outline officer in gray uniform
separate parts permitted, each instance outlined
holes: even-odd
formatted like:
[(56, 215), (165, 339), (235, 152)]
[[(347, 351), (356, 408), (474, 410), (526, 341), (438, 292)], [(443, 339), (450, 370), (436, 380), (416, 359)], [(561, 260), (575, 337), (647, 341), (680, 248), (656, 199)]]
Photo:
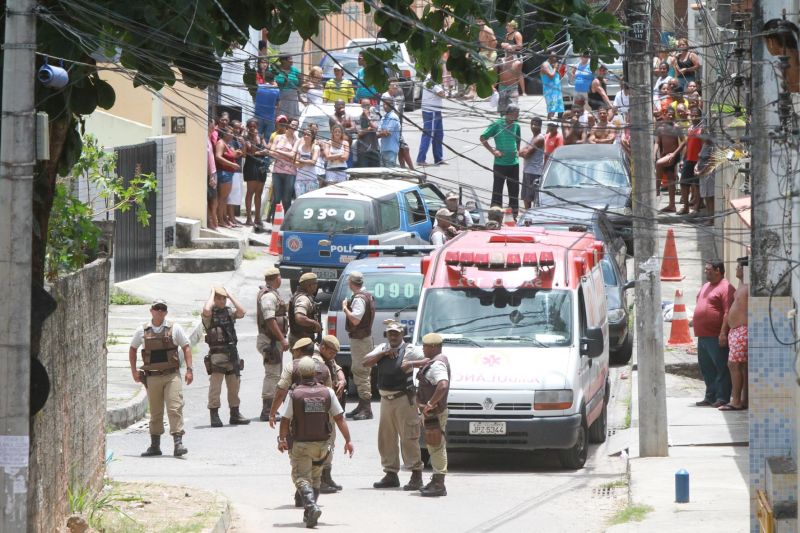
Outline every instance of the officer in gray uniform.
[(277, 383), (280, 377), (283, 359), (283, 353), (289, 349), (289, 343), (287, 338), (288, 324), (288, 305), (281, 298), (278, 292), (282, 282), (278, 268), (272, 267), (265, 271), (265, 284), (260, 290), (257, 296), (257, 323), (258, 327), (257, 348), (262, 355), (265, 372), (262, 388), (262, 411), (260, 415), (260, 420), (268, 422)]
[[(332, 427), (330, 421), (332, 417), (345, 439), (344, 452), (352, 457), (354, 449), (342, 410), (332, 389), (316, 382), (317, 364), (309, 357), (303, 357), (296, 365), (302, 382), (291, 391), (283, 411), (278, 439), (278, 451), (289, 451), (292, 461), (292, 479), (302, 499), (305, 508), (304, 521), (308, 528), (315, 528), (322, 511), (317, 504), (323, 464), (330, 453), (329, 440)], [(290, 428), (292, 440), (291, 447), (289, 441)]]
[(318, 286), (316, 273), (305, 273), (299, 279), (297, 291), (292, 296), (288, 309), (290, 329), (289, 334), (289, 345), (293, 347), (298, 340), (304, 337), (316, 341), (322, 330), (319, 306), (314, 300)]
[(348, 334), (351, 351), (351, 370), (359, 398), (358, 404), (354, 410), (347, 414), (347, 417), (356, 420), (372, 419), (371, 400), (372, 391), (371, 382), (371, 371), (363, 363), (364, 358), (374, 347), (372, 336), (372, 330), (375, 314), (375, 303), (373, 295), (364, 289), (364, 275), (357, 271), (352, 271), (348, 278), (348, 284), (353, 296), (342, 301), (342, 309), (346, 316), (346, 330)]

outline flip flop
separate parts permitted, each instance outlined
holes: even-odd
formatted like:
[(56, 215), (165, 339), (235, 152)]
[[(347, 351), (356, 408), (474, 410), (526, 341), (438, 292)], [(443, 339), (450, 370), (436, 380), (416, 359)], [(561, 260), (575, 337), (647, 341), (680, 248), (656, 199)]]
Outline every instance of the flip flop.
[(745, 410), (745, 407), (737, 407), (730, 404), (726, 404), (719, 407), (718, 406), (718, 410), (723, 411), (738, 411)]

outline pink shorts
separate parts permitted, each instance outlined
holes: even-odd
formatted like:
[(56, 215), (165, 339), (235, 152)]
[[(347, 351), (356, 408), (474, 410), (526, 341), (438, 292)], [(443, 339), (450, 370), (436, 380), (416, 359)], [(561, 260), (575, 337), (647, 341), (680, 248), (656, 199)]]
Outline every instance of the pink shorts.
[(748, 359), (748, 332), (746, 324), (728, 331), (728, 336), (729, 356), (728, 358), (729, 362), (742, 363), (747, 363)]

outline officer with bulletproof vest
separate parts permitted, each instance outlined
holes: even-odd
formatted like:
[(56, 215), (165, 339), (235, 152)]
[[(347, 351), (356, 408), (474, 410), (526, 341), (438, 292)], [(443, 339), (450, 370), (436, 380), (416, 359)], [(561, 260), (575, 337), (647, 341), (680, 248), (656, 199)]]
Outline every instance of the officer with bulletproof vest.
[(347, 425), (341, 408), (332, 389), (316, 382), (317, 364), (309, 357), (304, 357), (298, 361), (297, 368), (301, 381), (290, 393), (283, 411), (278, 439), (278, 451), (289, 451), (292, 462), (292, 479), (301, 497), (305, 508), (304, 521), (307, 527), (311, 528), (315, 527), (321, 514), (318, 501), (322, 470), (326, 458), (331, 452), (329, 445), (330, 434), (332, 430), (331, 417), (345, 438), (344, 452), (352, 457), (354, 450)]
[(447, 406), (450, 378), (450, 368), (448, 358), (442, 354), (443, 337), (437, 333), (428, 333), (422, 337), (424, 359), (417, 361), (404, 361), (401, 366), (404, 371), (411, 371), (416, 367), (418, 380), (417, 397), (418, 409), (422, 416), (422, 428), (427, 449), (429, 453), (433, 474), (429, 483), (421, 489), (421, 496), (432, 497), (447, 496), (444, 480), (447, 472), (447, 457), (445, 431), (448, 413)]
[(458, 230), (453, 225), (453, 217), (454, 213), (445, 207), (443, 207), (436, 212), (436, 223), (431, 230), (429, 238), (431, 244), (437, 247), (442, 246), (453, 237), (458, 234)]
[[(219, 416), (221, 390), (223, 379), (226, 383), (228, 404), (230, 409), (230, 417), (229, 421), (231, 425), (249, 425), (250, 420), (242, 416), (239, 410), (240, 402), (239, 395), (241, 370), (243, 369), (243, 360), (240, 359), (237, 346), (238, 340), (235, 329), (235, 321), (245, 316), (245, 310), (224, 287), (211, 288), (209, 297), (202, 310), (202, 322), (206, 332), (205, 340), (209, 347), (209, 352), (204, 361), (209, 378), (208, 405), (211, 427), (222, 427), (223, 424)], [(229, 299), (233, 306), (226, 305)]]
[(504, 216), (502, 208), (498, 206), (491, 206), (488, 211), (486, 229), (501, 229)]
[(469, 227), (473, 224), (471, 214), (464, 206), (459, 203), (459, 194), (453, 191), (447, 194), (446, 199), (446, 208), (453, 213), (453, 222), (458, 229), (464, 229)]
[(277, 413), (286, 397), (289, 390), (300, 382), (300, 376), (298, 372), (298, 361), (304, 357), (310, 357), (316, 363), (317, 373), (316, 378), (318, 382), (328, 387), (332, 386), (331, 374), (322, 357), (319, 353), (315, 353), (315, 345), (311, 339), (304, 337), (296, 342), (292, 347), (291, 352), (293, 359), (291, 363), (284, 365), (277, 385), (269, 416), (270, 427), (274, 428), (277, 421)]
[(408, 345), (404, 341), (405, 328), (398, 322), (391, 320), (384, 321), (387, 342), (381, 344), (368, 354), (364, 361), (364, 365), (370, 368), (376, 365), (379, 394), (381, 398), (378, 434), (378, 447), (382, 465), (385, 475), (381, 480), (373, 484), (373, 488), (395, 488), (400, 486), (398, 474), (400, 467), (400, 454), (406, 468), (412, 471), (411, 480), (402, 488), (408, 491), (422, 489), (422, 463), (419, 443), (420, 429), (412, 371), (403, 369), (403, 362), (423, 359), (422, 355), (408, 349)]
[(365, 366), (364, 361), (366, 356), (374, 347), (372, 336), (372, 330), (375, 314), (375, 303), (373, 295), (364, 289), (364, 275), (360, 272), (354, 271), (349, 274), (348, 283), (352, 294), (350, 298), (342, 301), (342, 309), (346, 316), (345, 328), (348, 333), (351, 353), (351, 370), (359, 398), (358, 406), (346, 416), (355, 420), (364, 420), (373, 418), (371, 407), (372, 390), (371, 385), (371, 370)]
[(265, 285), (261, 287), (257, 296), (257, 324), (258, 328), (257, 349), (262, 355), (265, 372), (262, 389), (262, 410), (260, 416), (260, 421), (268, 421), (283, 363), (283, 353), (289, 349), (289, 343), (287, 338), (288, 324), (288, 306), (280, 297), (278, 291), (282, 283), (279, 268), (271, 267), (265, 271)]
[(289, 334), (289, 345), (293, 347), (299, 339), (306, 337), (315, 342), (320, 336), (322, 329), (319, 305), (314, 300), (318, 287), (317, 276), (313, 273), (305, 273), (299, 279), (297, 291), (292, 296), (288, 308), (290, 329)]
[[(143, 383), (146, 388), (150, 413), (149, 430), (152, 442), (142, 456), (162, 456), (160, 445), (161, 436), (164, 432), (164, 410), (166, 406), (170, 430), (174, 440), (174, 456), (178, 457), (186, 454), (189, 450), (182, 444), (183, 428), (183, 399), (178, 348), (182, 349), (186, 366), (185, 382), (188, 386), (193, 380), (192, 355), (189, 341), (180, 325), (165, 321), (168, 309), (164, 300), (155, 300), (150, 308), (151, 320), (141, 326), (135, 331), (129, 350), (129, 359), (133, 380), (138, 383)], [(136, 369), (137, 353), (140, 345), (143, 364), (140, 370)]]

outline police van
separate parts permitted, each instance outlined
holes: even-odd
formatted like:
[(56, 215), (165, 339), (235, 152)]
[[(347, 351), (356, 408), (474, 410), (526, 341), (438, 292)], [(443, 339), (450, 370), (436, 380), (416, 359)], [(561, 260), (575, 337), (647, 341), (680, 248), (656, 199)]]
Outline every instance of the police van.
[(606, 301), (602, 269), (603, 244), (587, 233), (551, 231), (539, 228), (507, 227), (497, 231), (466, 231), (421, 260), (423, 283), (413, 341), (419, 345), (424, 334), (437, 331), (444, 339), (443, 353), (447, 355), (452, 369), (448, 405), (447, 442), (450, 449), (527, 450), (556, 448), (564, 468), (581, 469), (587, 458), (588, 443), (605, 441), (609, 390), (609, 340)]
[(292, 292), (296, 289), (297, 281), (303, 273), (312, 272), (318, 276), (320, 288), (328, 292), (332, 291), (346, 265), (357, 258), (353, 247), (361, 245), (428, 245), (436, 211), (445, 204), (444, 193), (435, 185), (427, 182), (424, 173), (398, 168), (354, 168), (348, 170), (348, 181), (322, 188), (305, 194), (296, 199), (289, 210), (282, 225), (282, 257), (276, 265), (280, 270), (282, 278), (290, 280)]

